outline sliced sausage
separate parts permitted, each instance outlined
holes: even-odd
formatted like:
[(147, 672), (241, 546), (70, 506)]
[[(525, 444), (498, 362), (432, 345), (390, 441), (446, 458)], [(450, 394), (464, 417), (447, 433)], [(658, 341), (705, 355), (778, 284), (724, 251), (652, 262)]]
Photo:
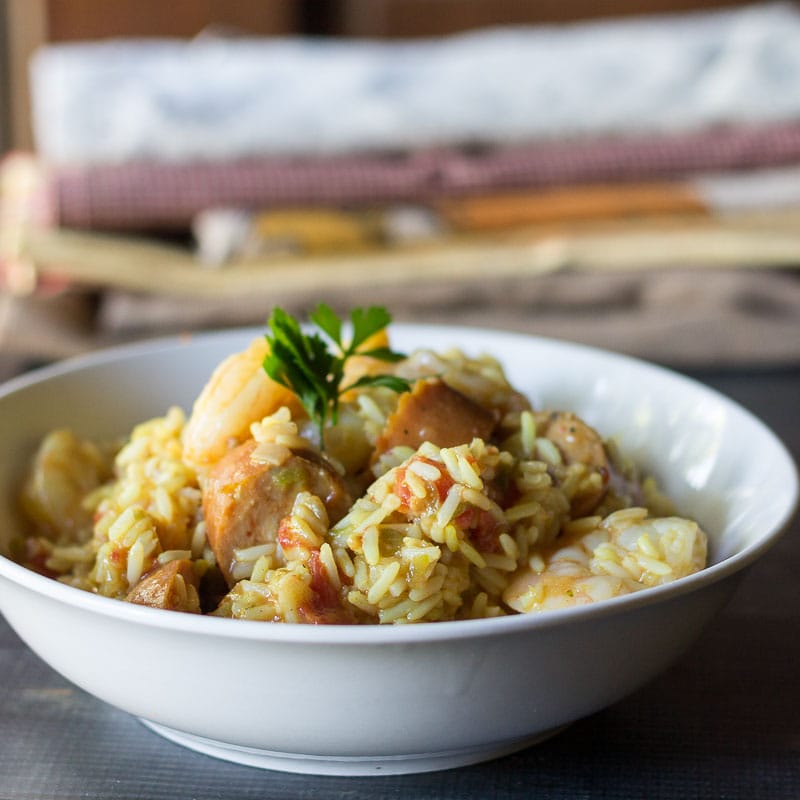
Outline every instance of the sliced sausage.
[(127, 595), (126, 600), (131, 603), (169, 610), (200, 614), (200, 605), (198, 592), (199, 580), (189, 559), (176, 559), (159, 566), (147, 573)]
[(210, 473), (203, 495), (203, 508), (206, 522), (208, 542), (215, 555), (217, 563), (230, 587), (235, 581), (231, 575), (236, 550), (275, 541), (281, 520), (291, 513), (296, 495), (302, 491), (308, 491), (323, 500), (332, 525), (349, 510), (352, 500), (340, 476), (327, 462), (311, 453), (293, 454), (281, 465), (264, 464), (250, 459), (257, 443), (249, 441), (233, 449), (217, 463)]
[(495, 425), (495, 417), (492, 413), (439, 379), (425, 379), (416, 382), (411, 391), (400, 396), (396, 410), (391, 414), (383, 431), (376, 443), (376, 457), (396, 446), (408, 446), (416, 449), (427, 440), (440, 447), (452, 447), (471, 442), (473, 438), (489, 439)]

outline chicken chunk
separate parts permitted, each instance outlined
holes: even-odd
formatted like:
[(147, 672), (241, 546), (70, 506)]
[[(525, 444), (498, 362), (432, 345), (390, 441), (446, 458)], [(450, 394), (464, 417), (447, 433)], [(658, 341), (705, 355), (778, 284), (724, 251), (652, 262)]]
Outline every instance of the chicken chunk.
[(281, 465), (263, 463), (250, 458), (257, 444), (251, 440), (235, 448), (219, 461), (210, 473), (203, 495), (203, 507), (207, 528), (208, 542), (215, 555), (217, 563), (229, 586), (236, 582), (232, 574), (236, 550), (276, 541), (281, 520), (291, 513), (295, 498), (300, 491), (308, 491), (324, 502), (331, 524), (341, 519), (350, 507), (352, 500), (341, 477), (325, 460), (309, 452), (294, 453)]
[(567, 464), (584, 464), (595, 474), (595, 480), (587, 482), (585, 489), (574, 496), (571, 503), (571, 513), (576, 517), (588, 515), (598, 506), (607, 493), (610, 473), (609, 459), (602, 439), (597, 431), (572, 412), (553, 412), (537, 420), (537, 429), (541, 435), (552, 441), (559, 450)]

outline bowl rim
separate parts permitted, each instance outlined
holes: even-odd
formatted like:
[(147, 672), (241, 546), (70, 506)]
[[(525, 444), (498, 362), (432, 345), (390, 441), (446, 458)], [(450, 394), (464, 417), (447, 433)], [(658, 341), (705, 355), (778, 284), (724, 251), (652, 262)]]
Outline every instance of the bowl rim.
[[(771, 531), (745, 548), (693, 574), (670, 583), (596, 603), (530, 614), (517, 614), (493, 618), (404, 625), (328, 625), (276, 624), (173, 612), (126, 603), (72, 587), (32, 571), (0, 554), (0, 578), (85, 612), (115, 618), (119, 621), (168, 631), (274, 643), (371, 647), (492, 637), (536, 631), (608, 617), (693, 593), (742, 572), (770, 549), (787, 530), (800, 501), (800, 481), (797, 466), (787, 448), (771, 428), (754, 413), (717, 390), (667, 367), (611, 350), (560, 339), (500, 329), (437, 324), (392, 323), (392, 330), (420, 334), (479, 335), (509, 337), (531, 344), (562, 347), (584, 355), (598, 357), (662, 375), (668, 379), (705, 393), (719, 403), (746, 417), (775, 447), (790, 486), (784, 509)], [(209, 343), (264, 334), (263, 327), (246, 326), (164, 336), (102, 348), (33, 369), (0, 384), (0, 399), (60, 376), (130, 358), (152, 355), (194, 343)]]

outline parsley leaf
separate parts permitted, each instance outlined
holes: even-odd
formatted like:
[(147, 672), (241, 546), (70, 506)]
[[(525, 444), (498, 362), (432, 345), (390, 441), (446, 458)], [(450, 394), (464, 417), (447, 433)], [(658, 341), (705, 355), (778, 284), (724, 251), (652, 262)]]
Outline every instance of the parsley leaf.
[(385, 308), (376, 306), (365, 309), (356, 308), (351, 312), (350, 317), (353, 328), (352, 340), (348, 352), (352, 353), (372, 335), (387, 327), (391, 321), (391, 316)]
[(306, 334), (295, 318), (279, 307), (274, 308), (268, 321), (270, 333), (265, 334), (270, 350), (263, 363), (264, 370), (275, 381), (295, 392), (312, 420), (317, 424), (321, 446), (324, 446), (323, 433), (327, 422), (334, 424), (338, 421), (339, 402), (342, 394), (352, 389), (373, 386), (387, 387), (401, 394), (411, 388), (407, 380), (390, 374), (364, 375), (346, 387), (342, 388), (345, 364), (349, 358), (357, 354), (392, 363), (402, 360), (405, 356), (386, 347), (358, 350), (368, 339), (388, 326), (392, 318), (384, 307), (355, 308), (350, 314), (352, 333), (349, 343), (345, 345), (342, 340), (343, 323), (329, 306), (321, 302), (309, 316), (310, 320), (328, 341), (317, 333)]
[(330, 307), (323, 303), (320, 303), (315, 311), (309, 315), (310, 320), (321, 330), (341, 349), (341, 335), (342, 325), (340, 320)]

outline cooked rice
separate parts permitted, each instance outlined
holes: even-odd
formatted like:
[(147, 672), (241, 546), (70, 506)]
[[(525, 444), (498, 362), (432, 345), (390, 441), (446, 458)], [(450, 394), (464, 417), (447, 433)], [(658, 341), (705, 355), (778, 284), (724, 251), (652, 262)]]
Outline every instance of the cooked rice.
[[(74, 546), (52, 546), (44, 567), (66, 583), (110, 597), (123, 598), (145, 573), (159, 561), (163, 552), (186, 551), (196, 558), (209, 557), (204, 541), (198, 542), (195, 535), (201, 519), (201, 493), (195, 472), (185, 464), (182, 458), (181, 434), (185, 419), (181, 409), (171, 408), (166, 415), (137, 426), (112, 462), (113, 479), (84, 496), (84, 505), (94, 515), (94, 525), (82, 532), (83, 542)], [(43, 483), (51, 478), (41, 470), (38, 480)]]
[(255, 462), (280, 466), (290, 458), (293, 449), (306, 449), (307, 441), (298, 435), (298, 426), (291, 418), (291, 412), (285, 405), (273, 414), (251, 424), (250, 429), (251, 435), (258, 444), (251, 454), (251, 459)]
[[(528, 574), (523, 573), (505, 592), (504, 599), (513, 609), (523, 612), (540, 611), (608, 599), (671, 581), (702, 569), (706, 561), (706, 537), (695, 522), (677, 517), (651, 519), (646, 508), (630, 508), (615, 512), (603, 519), (590, 517), (572, 524), (565, 534), (566, 542), (550, 548), (539, 556), (540, 562)], [(563, 581), (564, 577), (570, 579), (566, 590)]]
[[(341, 520), (331, 527), (324, 498), (299, 490), (276, 538), (234, 550), (230, 571), (234, 584), (210, 613), (242, 619), (289, 622), (337, 621), (392, 624), (495, 617), (514, 612), (534, 612), (605, 600), (677, 579), (705, 567), (707, 538), (695, 522), (678, 517), (651, 477), (642, 478), (611, 441), (604, 444), (621, 489), (605, 490), (606, 475), (595, 465), (567, 459), (560, 445), (522, 404), (493, 357), (470, 359), (457, 351), (440, 354), (421, 351), (399, 365), (397, 373), (412, 378), (440, 375), (448, 384), (495, 414), (499, 422), (495, 444), (478, 439), (452, 447), (439, 447), (428, 441), (416, 449), (401, 445), (376, 455), (373, 449), (397, 402), (397, 395), (383, 387), (351, 392), (341, 406), (338, 424), (325, 431), (326, 456), (353, 487), (373, 480)], [(36, 529), (26, 542), (24, 561), (78, 588), (121, 599), (152, 569), (179, 560), (190, 560), (199, 576), (213, 571), (214, 555), (208, 543), (202, 505), (204, 479), (183, 458), (184, 413), (173, 407), (166, 415), (138, 425), (117, 452), (58, 430), (45, 439), (23, 494), (23, 504)], [(318, 433), (284, 407), (250, 424), (254, 463), (282, 465), (296, 452), (319, 450)], [(579, 516), (573, 511), (584, 497), (600, 497), (590, 515)], [(320, 590), (336, 600), (338, 614), (320, 604)], [(176, 583), (176, 594), (195, 592), (182, 579)]]

